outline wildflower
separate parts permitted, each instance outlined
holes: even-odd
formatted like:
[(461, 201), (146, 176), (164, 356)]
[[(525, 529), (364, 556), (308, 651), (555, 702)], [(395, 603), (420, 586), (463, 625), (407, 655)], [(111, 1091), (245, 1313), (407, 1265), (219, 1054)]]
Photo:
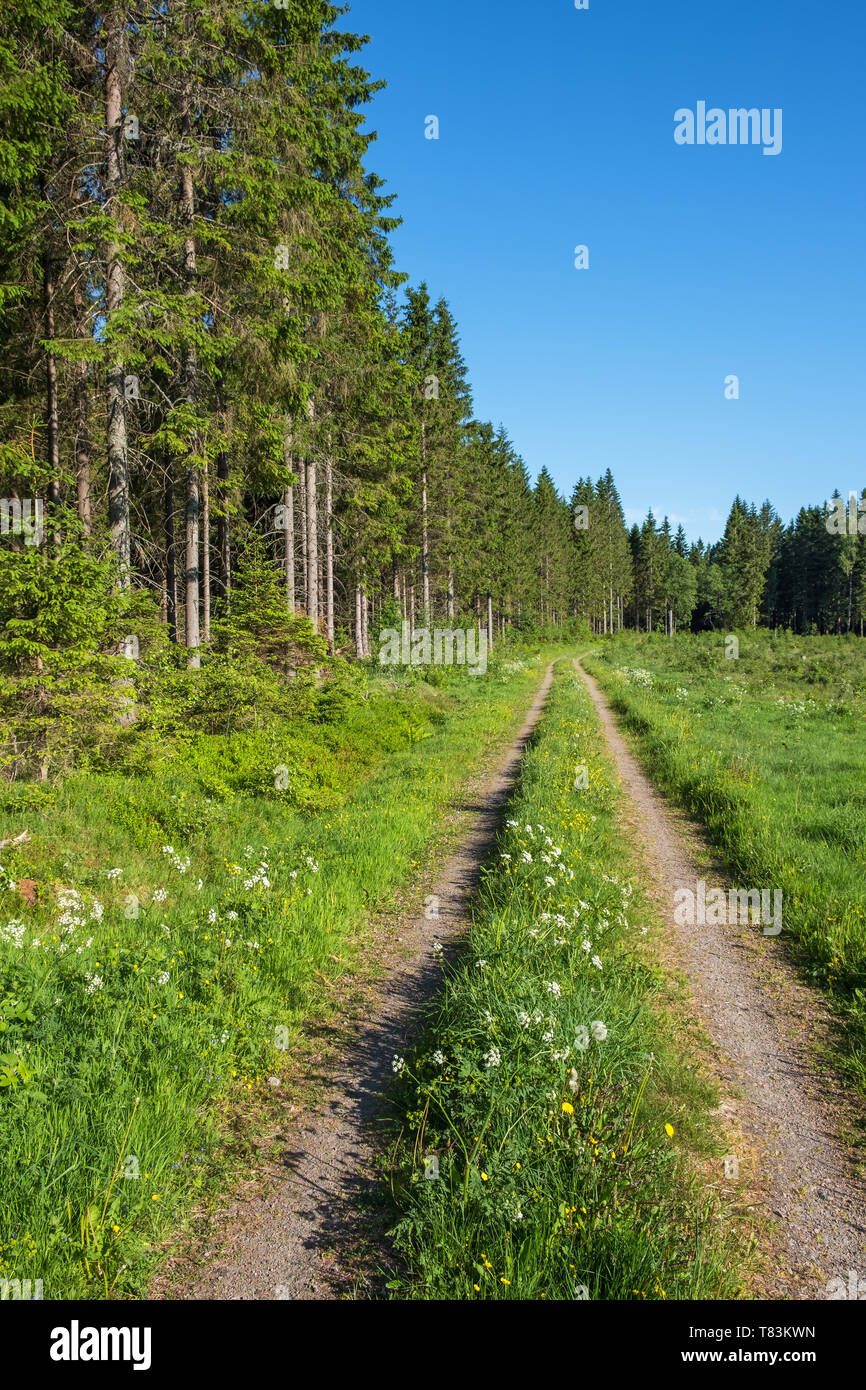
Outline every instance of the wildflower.
[(405, 1059), (395, 1054), (392, 1059), (392, 1071), (397, 1075), (401, 1074), (405, 1067)]
[(166, 888), (160, 888), (155, 890), (152, 896), (152, 901), (155, 903), (161, 903), (165, 901), (167, 896)]
[(88, 981), (87, 988), (87, 993), (92, 995), (103, 987), (103, 982), (102, 978), (95, 974), (85, 974), (84, 978)]
[(106, 877), (109, 879), (113, 879), (118, 877), (123, 873), (122, 868), (114, 868), (106, 871)]
[(23, 942), (24, 934), (26, 929), (24, 923), (14, 919), (6, 924), (5, 928), (0, 928), (0, 938), (12, 944), (20, 950), (23, 946)]
[(528, 1014), (524, 1010), (517, 1013), (517, 1020), (521, 1028), (528, 1029), (530, 1025), (530, 1019)]
[(488, 963), (486, 959), (480, 959), (476, 961), (476, 967), (482, 971), (488, 969)]
[(567, 1082), (568, 1088), (572, 1094), (576, 1094), (579, 1082), (577, 1070), (573, 1069), (570, 1069)]
[(673, 1127), (669, 1123), (665, 1123), (665, 1130), (668, 1136), (672, 1138), (675, 1132)]
[(238, 916), (237, 912), (233, 910), (226, 913), (228, 920), (237, 920)]
[(169, 971), (163, 971), (158, 975), (157, 979), (157, 983), (161, 985), (165, 985), (169, 983)]
[(544, 882), (546, 886), (551, 887), (555, 886), (555, 879), (550, 876), (545, 876)]
[(500, 1066), (501, 1062), (501, 1056), (498, 1048), (492, 1047), (484, 1056), (483, 1060), (487, 1069), (491, 1069)]
[(542, 1034), (542, 1042), (547, 1044), (551, 1043), (554, 1039), (555, 1034), (553, 1029), (551, 1029)]
[(552, 981), (545, 984), (545, 989), (555, 997), (559, 997), (561, 994), (561, 987), (558, 982)]
[(432, 947), (433, 953), (437, 955), (441, 954), (443, 950), (443, 946), (441, 942), (437, 940), (433, 942)]
[(209, 924), (214, 925), (217, 919), (217, 915), (215, 909), (211, 909), (208, 913), (208, 920)]
[(444, 1066), (446, 1060), (444, 1055), (439, 1049), (432, 1054), (432, 1059), (435, 1065), (440, 1067)]
[(500, 856), (501, 860), (510, 861), (511, 859), (511, 855), (503, 852)]
[(562, 1102), (562, 1110), (565, 1114), (572, 1115), (574, 1114), (574, 1107), (568, 1102)]
[(200, 877), (197, 881), (197, 891), (202, 891), (203, 887), (203, 881)]
[(518, 825), (518, 821), (510, 819), (506, 821), (506, 826), (510, 828), (516, 828)]
[(591, 943), (589, 939), (584, 939), (582, 943), (582, 947), (584, 951), (588, 953), (591, 949)]
[(93, 905), (90, 915), (90, 920), (100, 921), (103, 915), (104, 908), (95, 897), (92, 901)]
[(532, 857), (527, 851), (523, 851), (521, 858), (522, 862), (530, 864), (533, 862)]
[(608, 1035), (608, 1031), (605, 1025), (600, 1021), (593, 1021), (590, 1026), (593, 1038), (599, 1042), (604, 1041)]
[(603, 968), (601, 960), (597, 955), (593, 955), (591, 959), (593, 965), (600, 970)]

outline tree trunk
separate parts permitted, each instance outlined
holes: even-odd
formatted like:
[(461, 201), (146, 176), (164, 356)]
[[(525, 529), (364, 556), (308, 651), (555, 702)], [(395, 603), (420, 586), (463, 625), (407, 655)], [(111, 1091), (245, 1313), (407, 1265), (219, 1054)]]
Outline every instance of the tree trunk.
[[(60, 497), (59, 477), (60, 473), (57, 380), (57, 370), (55, 356), (49, 350), (46, 354), (46, 408), (47, 430), (47, 457), (49, 476), (47, 499), (49, 506), (58, 504)], [(46, 338), (53, 341), (55, 334), (54, 299), (55, 288), (50, 248), (46, 248), (43, 260), (43, 284)]]
[(224, 602), (227, 610), (229, 605), (231, 586), (230, 526), (228, 514), (228, 494), (229, 462), (227, 453), (220, 453), (217, 458), (218, 497), (219, 509), (217, 520), (217, 543), (219, 563), (218, 567), (220, 596)]
[(317, 489), (316, 462), (309, 458), (306, 462), (306, 512), (307, 522), (306, 526), (307, 538), (307, 612), (315, 628), (318, 629), (319, 606), (318, 585), (318, 562)]
[(487, 596), (487, 619), (488, 641), (488, 651), (492, 653), (494, 642), (493, 612), (492, 601), (492, 595), (488, 589)]
[[(76, 428), (74, 445), (76, 470), (77, 512), (85, 535), (90, 535), (92, 527), (89, 418), (88, 367), (86, 358), (82, 358), (76, 363), (75, 378), (75, 410)], [(73, 295), (76, 323), (76, 336), (85, 337), (85, 316), (84, 301), (80, 285), (76, 280)]]
[(429, 628), (430, 624), (430, 590), (429, 557), (428, 510), (425, 427), (422, 423), (421, 432), (422, 476), (422, 545), (421, 549), (423, 624)]
[(333, 472), (332, 459), (329, 453), (326, 462), (326, 594), (327, 638), (330, 651), (333, 655), (335, 639), (334, 591), (334, 551), (332, 517), (333, 493)]
[[(130, 533), (127, 419), (123, 360), (111, 343), (108, 350), (106, 405), (107, 414), (108, 509), (110, 534), (118, 561), (118, 581), (121, 588), (129, 587), (131, 551)], [(123, 186), (122, 131), (123, 94), (121, 73), (125, 55), (124, 16), (115, 9), (108, 17), (105, 36), (106, 126), (105, 212), (117, 219), (116, 200)], [(106, 247), (106, 290), (105, 297), (106, 329), (110, 336), (113, 321), (123, 304), (126, 290), (126, 278), (120, 246), (111, 239)]]
[(306, 465), (301, 459), (299, 471), (299, 502), (301, 534), (302, 582), (304, 601), (304, 611), (308, 613), (309, 601), (307, 528), (306, 477)]
[[(289, 613), (295, 613), (295, 576), (294, 491), (292, 486), (287, 486), (283, 493), (282, 504), (284, 508), (284, 553), (283, 557), (287, 602)], [(290, 420), (287, 416), (285, 424), (283, 456), (285, 466), (294, 473), (292, 454), (293, 438)]]
[[(194, 670), (200, 666), (200, 629), (199, 624), (200, 578), (198, 554), (200, 511), (199, 476), (197, 464), (190, 459), (187, 468), (186, 493), (186, 594), (185, 615), (186, 645), (189, 651), (188, 666)], [(180, 209), (182, 222), (187, 230), (183, 243), (183, 271), (187, 295), (192, 296), (197, 272), (196, 245), (192, 231), (195, 213), (192, 167), (185, 161), (180, 166), (181, 188)], [(190, 407), (195, 406), (198, 387), (197, 361), (194, 347), (190, 341), (183, 348), (182, 383), (183, 398)], [(179, 126), (182, 144), (186, 144), (191, 132), (191, 96), (189, 83), (185, 82), (180, 101)], [(189, 442), (191, 456), (195, 454), (197, 440), (193, 437)], [(186, 17), (187, 38), (190, 32), (190, 17)]]
[(359, 659), (364, 657), (363, 644), (362, 619), (362, 600), (360, 583), (356, 581), (355, 592), (355, 636), (356, 654)]
[(176, 543), (174, 513), (174, 495), (170, 464), (166, 468), (164, 503), (165, 539), (165, 566), (166, 610), (170, 642), (177, 643), (177, 586), (176, 563)]
[(365, 590), (362, 590), (362, 637), (363, 655), (366, 657), (370, 655), (369, 637), (368, 630), (368, 597)]
[(198, 470), (192, 466), (187, 469), (186, 480), (185, 536), (186, 563), (185, 576), (185, 640), (189, 653), (187, 665), (190, 669), (200, 668), (199, 595), (199, 513), (200, 508)]
[(210, 523), (208, 469), (206, 465), (202, 474), (202, 640), (207, 644), (210, 640)]

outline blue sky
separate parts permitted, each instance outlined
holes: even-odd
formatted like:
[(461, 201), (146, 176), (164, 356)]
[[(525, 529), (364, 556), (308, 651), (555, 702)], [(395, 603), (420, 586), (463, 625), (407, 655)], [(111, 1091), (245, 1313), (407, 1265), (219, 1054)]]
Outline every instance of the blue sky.
[[(768, 496), (786, 521), (803, 504), (866, 485), (863, 451), (866, 368), (864, 345), (864, 68), (866, 29), (862, 0), (823, 5), (797, 0), (688, 1), (591, 0), (586, 12), (565, 0), (355, 0), (341, 26), (372, 37), (362, 61), (389, 85), (370, 107), (368, 124), (379, 133), (367, 160), (395, 194), (403, 225), (393, 236), (398, 267), (448, 300), (459, 324), (478, 417), (503, 423), (534, 476), (545, 464), (565, 494), (579, 476), (613, 470), (629, 523), (652, 509), (683, 523), (690, 538), (717, 539), (735, 493), (759, 503)], [(712, 107), (782, 108), (782, 153), (767, 157), (759, 146), (676, 145), (673, 113), (701, 101)], [(574, 269), (574, 247), (589, 247), (589, 270)], [(740, 399), (725, 399), (725, 378), (739, 376)], [(425, 139), (426, 116), (439, 117), (439, 140)]]

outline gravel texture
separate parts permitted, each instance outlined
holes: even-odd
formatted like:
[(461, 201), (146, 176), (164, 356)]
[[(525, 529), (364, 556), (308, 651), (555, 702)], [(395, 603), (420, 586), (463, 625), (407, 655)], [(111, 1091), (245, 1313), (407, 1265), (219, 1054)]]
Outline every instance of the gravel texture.
[(866, 1187), (855, 1171), (852, 1150), (841, 1135), (863, 1125), (863, 1106), (846, 1094), (838, 1076), (821, 1056), (835, 1028), (821, 997), (797, 979), (785, 955), (784, 936), (765, 937), (759, 925), (685, 926), (674, 923), (674, 893), (703, 879), (709, 887), (732, 887), (707, 868), (696, 831), (654, 789), (624, 742), (597, 683), (575, 663), (592, 696), (628, 798), (627, 819), (641, 839), (658, 902), (705, 1027), (719, 1055), (717, 1074), (740, 1099), (721, 1108), (736, 1107), (738, 1123), (758, 1158), (757, 1178), (767, 1215), (776, 1223), (777, 1287), (765, 1290), (765, 1297), (821, 1300), (842, 1295), (827, 1285), (840, 1278), (848, 1290), (861, 1279), (862, 1296), (866, 1297)]

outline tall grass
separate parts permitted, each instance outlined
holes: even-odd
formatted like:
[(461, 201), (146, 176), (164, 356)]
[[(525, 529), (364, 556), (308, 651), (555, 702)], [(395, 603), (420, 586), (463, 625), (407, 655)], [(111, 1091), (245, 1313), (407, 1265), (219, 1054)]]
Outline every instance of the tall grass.
[(866, 1081), (866, 843), (866, 643), (854, 637), (801, 637), (740, 633), (738, 658), (726, 658), (724, 635), (618, 637), (586, 662), (637, 739), (638, 748), (652, 777), (706, 825), (738, 887), (783, 890), (783, 935), (806, 977), (826, 990), (846, 1020), (851, 1063), (862, 1084)]
[[(226, 1114), (257, 1103), (293, 1054), (303, 1025), (327, 1008), (328, 982), (358, 965), (366, 922), (412, 875), (465, 779), (488, 752), (512, 736), (540, 679), (544, 660), (537, 656), (492, 666), (486, 679), (455, 675), (436, 686), (371, 682), (370, 694), (334, 728), (309, 723), (267, 728), (257, 749), (229, 738), (168, 747), (151, 775), (80, 773), (51, 788), (15, 788), (6, 796), (4, 836), (29, 829), (30, 841), (0, 857), (0, 1051), (0, 1278), (43, 1279), (45, 1299), (141, 1296), (157, 1261), (159, 1244), (223, 1175)], [(291, 764), (295, 779), (281, 791), (274, 763)]]
[[(713, 1089), (684, 1070), (653, 1001), (659, 983), (633, 946), (648, 921), (646, 901), (629, 881), (630, 850), (616, 819), (618, 796), (601, 734), (584, 688), (572, 671), (561, 671), (526, 761), (494, 859), (485, 874), (466, 950), (446, 978), (417, 1053), (396, 1059), (402, 1128), (393, 1159), (392, 1180), (401, 1215), (394, 1234), (406, 1268), (390, 1285), (397, 1296), (432, 1299), (679, 1299), (736, 1296), (736, 1265), (720, 1233), (714, 1199), (703, 1193), (695, 1171), (698, 1159), (721, 1151), (707, 1116)], [(575, 774), (580, 764), (588, 769), (588, 787)]]

